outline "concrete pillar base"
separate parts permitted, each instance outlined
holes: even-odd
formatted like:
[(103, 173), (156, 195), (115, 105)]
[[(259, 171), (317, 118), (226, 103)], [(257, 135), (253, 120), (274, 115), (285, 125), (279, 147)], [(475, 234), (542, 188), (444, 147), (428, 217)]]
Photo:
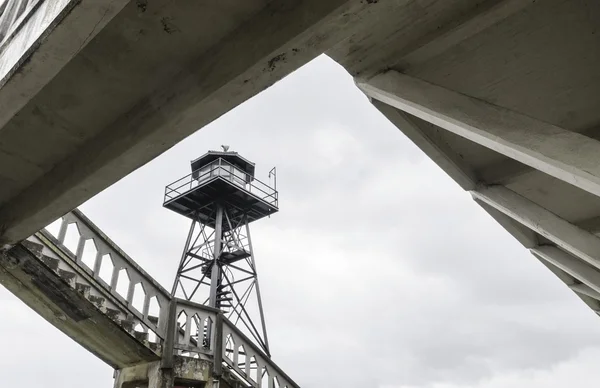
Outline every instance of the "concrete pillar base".
[(118, 370), (115, 372), (115, 379), (114, 388), (171, 388), (180, 387), (185, 388), (192, 387), (219, 388), (219, 381), (213, 381), (212, 370), (213, 364), (211, 361), (186, 357), (174, 356), (173, 369), (162, 369), (160, 361), (149, 363), (136, 365)]

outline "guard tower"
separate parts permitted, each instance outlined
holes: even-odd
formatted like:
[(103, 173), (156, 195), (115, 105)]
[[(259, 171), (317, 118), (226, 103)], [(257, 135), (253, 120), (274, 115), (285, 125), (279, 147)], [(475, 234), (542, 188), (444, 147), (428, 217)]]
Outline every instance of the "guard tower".
[(255, 164), (244, 158), (236, 152), (229, 151), (227, 146), (222, 146), (224, 151), (210, 151), (190, 163), (192, 173), (166, 186), (164, 207), (191, 219), (191, 224), (172, 290), (172, 296), (220, 309), (226, 317), (248, 335), (270, 356), (269, 348), (255, 261), (251, 242), (249, 224), (278, 211), (278, 194), (276, 188), (276, 172), (273, 168), (269, 173), (269, 178), (274, 184), (265, 184), (255, 178)]

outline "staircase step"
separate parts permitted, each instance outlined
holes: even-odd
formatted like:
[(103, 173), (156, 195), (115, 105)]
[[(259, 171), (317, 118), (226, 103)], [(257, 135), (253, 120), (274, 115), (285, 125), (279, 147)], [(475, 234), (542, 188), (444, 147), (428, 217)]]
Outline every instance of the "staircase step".
[(150, 342), (148, 346), (152, 350), (156, 353), (161, 353), (162, 351), (162, 346), (160, 343), (156, 343)]
[(120, 319), (120, 311), (116, 309), (108, 308), (106, 308), (105, 315), (106, 313), (107, 317), (118, 324), (122, 323)]
[(91, 289), (91, 287), (92, 286), (77, 282), (75, 286), (75, 289), (79, 292), (87, 299), (89, 298)]
[(105, 313), (106, 312), (106, 308), (105, 306), (106, 300), (104, 297), (91, 295), (90, 296), (86, 298), (100, 310)]
[(43, 251), (43, 245), (27, 240), (25, 240), (20, 243), (37, 257), (41, 259), (43, 256), (42, 249)]
[(45, 255), (44, 255), (40, 258), (42, 262), (52, 270), (55, 272), (59, 271), (58, 270), (59, 264), (59, 260)]
[(125, 331), (129, 332), (130, 334), (134, 333), (134, 327), (136, 323), (131, 319), (124, 319), (121, 321), (121, 325)]
[(143, 343), (147, 346), (149, 346), (148, 335), (148, 333), (136, 331), (134, 331), (134, 337), (139, 341)]
[(76, 274), (72, 272), (66, 270), (58, 269), (58, 275), (64, 280), (73, 288), (75, 288), (76, 282)]

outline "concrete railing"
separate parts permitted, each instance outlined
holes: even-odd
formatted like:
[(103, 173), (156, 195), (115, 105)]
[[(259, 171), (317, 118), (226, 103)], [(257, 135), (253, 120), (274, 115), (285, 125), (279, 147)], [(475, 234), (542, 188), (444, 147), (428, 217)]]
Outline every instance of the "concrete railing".
[(260, 388), (299, 388), (299, 386), (272, 361), (268, 356), (231, 322), (223, 317), (222, 333), (223, 349), (222, 359), (229, 369), (247, 382), (253, 387)]
[(12, 69), (20, 63), (26, 55), (40, 40), (49, 27), (60, 17), (80, 1), (74, 0), (4, 0), (0, 0), (0, 83), (10, 73)]
[(215, 350), (215, 325), (219, 311), (206, 306), (183, 300), (177, 298), (176, 303), (176, 319), (173, 348), (175, 353), (181, 355), (194, 356), (197, 354), (204, 354), (214, 356)]
[[(175, 299), (170, 309), (169, 320), (174, 328), (173, 332), (168, 333), (163, 351), (163, 357), (168, 354), (198, 357), (205, 355), (215, 359), (221, 359), (222, 363), (215, 363), (215, 374), (221, 375), (224, 368), (231, 374), (249, 386), (256, 388), (300, 388), (297, 384), (280, 368), (247, 336), (231, 322), (223, 316), (221, 311), (199, 304), (179, 299)], [(167, 358), (167, 368), (171, 361)]]
[(79, 268), (88, 274), (115, 299), (122, 303), (136, 320), (143, 323), (144, 330), (149, 329), (157, 335), (160, 339), (164, 339), (166, 328), (166, 314), (171, 299), (170, 294), (92, 223), (87, 217), (77, 210), (73, 210), (58, 221), (59, 227), (52, 230), (45, 229), (41, 231), (42, 235), (50, 239), (72, 257)]
[[(201, 357), (222, 361), (214, 363), (215, 373), (219, 377), (224, 370), (252, 388), (300, 388), (297, 384), (288, 376), (247, 336), (223, 315), (220, 310), (181, 299), (174, 298), (93, 224), (87, 217), (77, 210), (73, 210), (56, 222), (32, 237), (31, 241), (44, 243), (61, 252), (67, 262), (60, 264), (69, 266), (78, 273), (77, 278), (88, 278), (91, 286), (107, 295), (132, 319), (134, 325), (141, 324), (141, 330), (147, 334), (149, 329), (157, 338), (150, 342), (162, 344), (163, 367), (172, 367), (173, 355), (189, 357)], [(151, 314), (150, 307), (152, 299), (158, 303), (158, 309)]]
[(29, 15), (34, 11), (36, 6), (44, 0), (0, 0), (0, 46), (9, 36), (13, 36), (16, 31), (22, 27), (23, 23), (27, 20)]

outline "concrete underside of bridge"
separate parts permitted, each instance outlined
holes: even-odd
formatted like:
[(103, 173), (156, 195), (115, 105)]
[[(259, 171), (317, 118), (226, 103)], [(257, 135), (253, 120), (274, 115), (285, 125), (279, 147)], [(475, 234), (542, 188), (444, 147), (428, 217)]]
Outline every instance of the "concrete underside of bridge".
[[(477, 202), (595, 310), (600, 309), (600, 238), (600, 118), (600, 2), (591, 0), (375, 0), (173, 1), (114, 1), (110, 7), (100, 0), (74, 6), (26, 59), (0, 83), (0, 218), (3, 243), (13, 243), (26, 237), (158, 155), (182, 139), (254, 95), (321, 53), (326, 53), (356, 77), (357, 84), (379, 110), (466, 190), (471, 191)], [(98, 19), (98, 26), (77, 21)], [(42, 65), (51, 62), (50, 71)]]
[(9, 251), (0, 254), (0, 283), (51, 324), (115, 369), (143, 363), (147, 363), (160, 360), (160, 356), (151, 350), (124, 329), (123, 325), (110, 318), (104, 305), (104, 298), (90, 296), (90, 291), (75, 286), (76, 273), (52, 268), (52, 258), (44, 257), (46, 264), (41, 260), (41, 246), (25, 242), (14, 247)]

